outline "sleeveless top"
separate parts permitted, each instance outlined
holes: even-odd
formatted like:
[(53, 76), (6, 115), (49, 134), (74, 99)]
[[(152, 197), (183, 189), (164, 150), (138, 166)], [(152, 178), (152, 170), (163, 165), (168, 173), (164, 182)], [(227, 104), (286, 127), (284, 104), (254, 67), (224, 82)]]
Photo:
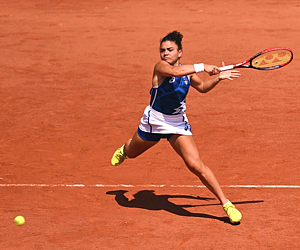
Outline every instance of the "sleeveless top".
[(182, 77), (166, 77), (162, 84), (157, 87), (151, 88), (150, 93), (151, 97), (150, 102), (150, 107), (155, 110), (163, 114), (170, 115), (176, 115), (184, 113), (186, 109), (186, 97), (188, 93), (190, 85), (190, 81), (187, 75)]

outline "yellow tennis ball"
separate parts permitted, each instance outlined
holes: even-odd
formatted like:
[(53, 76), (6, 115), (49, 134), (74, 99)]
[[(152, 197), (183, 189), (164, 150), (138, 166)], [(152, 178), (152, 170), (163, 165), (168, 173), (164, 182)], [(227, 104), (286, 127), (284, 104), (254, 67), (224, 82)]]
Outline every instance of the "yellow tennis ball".
[(14, 221), (16, 225), (20, 226), (24, 224), (25, 222), (25, 218), (22, 216), (18, 216), (16, 217), (15, 217)]

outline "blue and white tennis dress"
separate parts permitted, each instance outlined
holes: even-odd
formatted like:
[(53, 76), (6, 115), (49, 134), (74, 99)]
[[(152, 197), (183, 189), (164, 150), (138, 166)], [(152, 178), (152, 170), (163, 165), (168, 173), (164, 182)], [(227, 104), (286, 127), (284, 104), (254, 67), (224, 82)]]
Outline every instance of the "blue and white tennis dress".
[(186, 107), (186, 97), (188, 93), (190, 85), (190, 81), (187, 75), (182, 77), (166, 77), (162, 84), (157, 87), (153, 87), (150, 92), (151, 96), (150, 103), (146, 108), (143, 116), (140, 123), (138, 131), (149, 133), (158, 134), (173, 134), (192, 135), (191, 128), (185, 113)]

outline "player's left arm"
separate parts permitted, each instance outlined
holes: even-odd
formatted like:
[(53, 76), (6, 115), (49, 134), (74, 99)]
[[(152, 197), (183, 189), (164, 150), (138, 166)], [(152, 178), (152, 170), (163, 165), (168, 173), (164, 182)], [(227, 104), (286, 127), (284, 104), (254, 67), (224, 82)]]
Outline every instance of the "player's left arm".
[(229, 70), (231, 71), (226, 71), (220, 72), (217, 76), (210, 78), (206, 80), (202, 80), (197, 74), (192, 74), (190, 77), (191, 86), (201, 93), (206, 93), (213, 89), (220, 81), (225, 79), (232, 80), (235, 78), (239, 77), (240, 75), (239, 71), (235, 70)]
[(192, 74), (190, 77), (191, 86), (197, 90), (197, 91), (201, 93), (205, 93), (211, 90), (212, 89), (220, 82), (219, 75), (216, 76), (207, 80), (203, 80), (196, 74)]

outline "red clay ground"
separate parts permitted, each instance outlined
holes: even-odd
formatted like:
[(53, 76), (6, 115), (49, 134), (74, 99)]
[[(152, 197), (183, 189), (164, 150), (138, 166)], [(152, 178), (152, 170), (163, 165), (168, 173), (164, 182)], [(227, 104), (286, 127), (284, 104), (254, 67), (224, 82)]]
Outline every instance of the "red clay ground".
[[(299, 104), (299, 47), (300, 5), (298, 0), (291, 0), (288, 4), (279, 0), (249, 1), (155, 1), (103, 1), (37, 0), (19, 1), (1, 1), (0, 22), (0, 181), (1, 208), (0, 213), (2, 229), (0, 236), (0, 249), (230, 249), (300, 249), (299, 213), (300, 188), (234, 188), (229, 185), (299, 185)], [(217, 201), (204, 187), (194, 187), (201, 184), (186, 168), (165, 140), (137, 159), (127, 161), (120, 167), (110, 167), (111, 154), (136, 130), (143, 111), (148, 102), (153, 65), (159, 60), (158, 48), (160, 39), (167, 33), (176, 29), (183, 33), (184, 63), (202, 62), (219, 65), (239, 62), (268, 47), (282, 46), (291, 47), (295, 55), (294, 61), (286, 67), (276, 71), (267, 72), (243, 69), (241, 78), (231, 82), (223, 82), (207, 95), (200, 95), (191, 89), (187, 101), (189, 118), (204, 162), (213, 169), (227, 196), (236, 204), (243, 214), (242, 224), (235, 226), (230, 225)], [(26, 222), (25, 226), (19, 227), (12, 222), (16, 215), (24, 215)], [(83, 187), (49, 186), (79, 183), (87, 186)], [(40, 184), (32, 187), (9, 186), (9, 184)], [(124, 188), (119, 184), (134, 185)], [(134, 200), (128, 203), (125, 197)], [(126, 190), (125, 196), (119, 190)], [(101, 183), (105, 187), (95, 187)]]

